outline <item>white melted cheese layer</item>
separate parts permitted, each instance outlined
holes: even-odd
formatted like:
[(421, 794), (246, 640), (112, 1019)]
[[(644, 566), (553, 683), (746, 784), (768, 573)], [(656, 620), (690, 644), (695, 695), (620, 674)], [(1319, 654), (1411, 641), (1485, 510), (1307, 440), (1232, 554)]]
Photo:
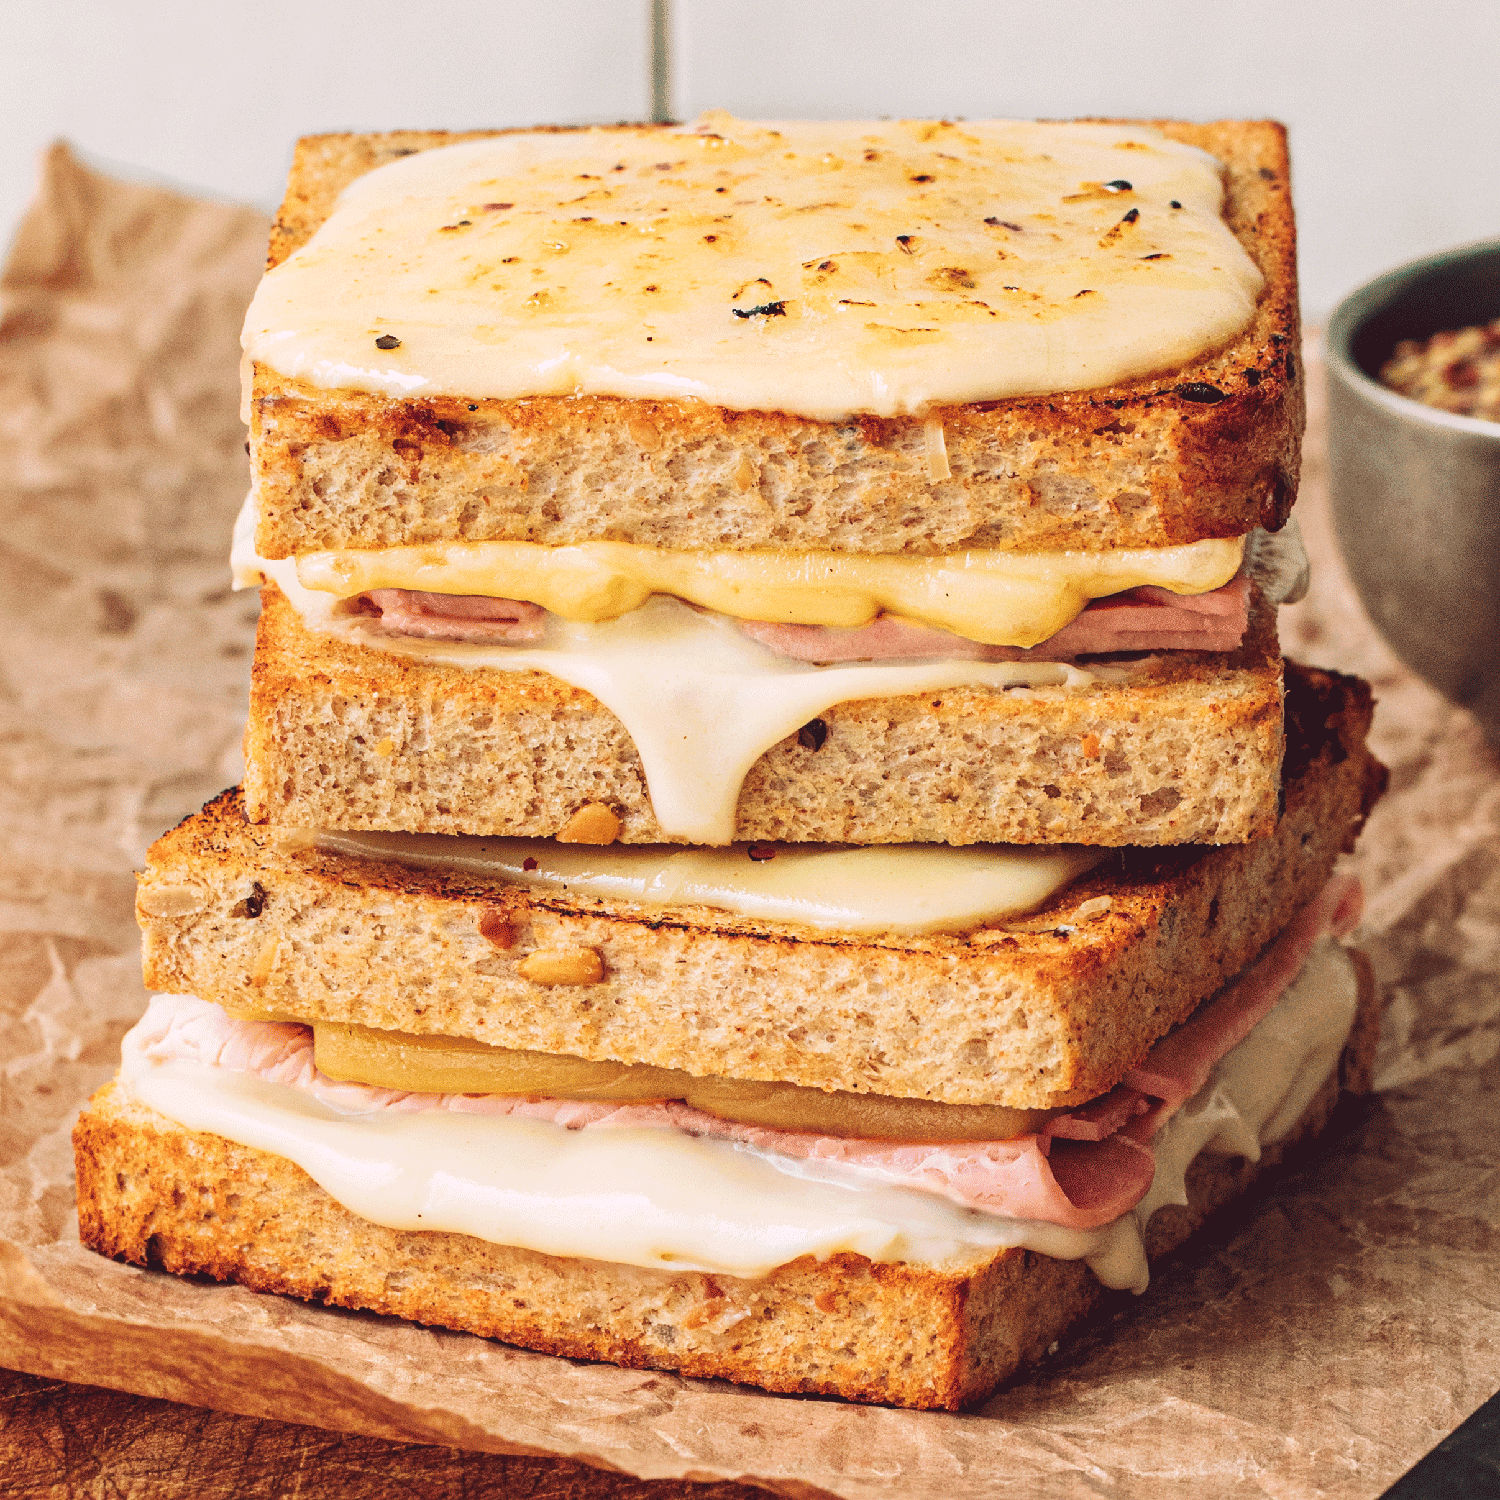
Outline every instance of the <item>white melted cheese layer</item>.
[(418, 152), (355, 179), (310, 241), (265, 276), (248, 313), (242, 341), (251, 360), (319, 387), (364, 389), (398, 397), (433, 394), (503, 398), (581, 394), (699, 400), (725, 407), (789, 412), (829, 421), (862, 411), (888, 417), (953, 404), (1094, 387), (1178, 366), (1232, 338), (1249, 323), (1264, 278), (1222, 220), (1222, 165), (1147, 125), (1000, 121), (745, 122), (717, 113), (691, 128), (522, 132)]
[(1291, 1128), (1334, 1067), (1352, 1026), (1358, 998), (1353, 965), (1339, 945), (1325, 938), (1268, 1017), (1217, 1065), (1204, 1087), (1158, 1134), (1156, 1181), (1143, 1203), (1103, 1230), (1083, 1231), (971, 1211), (931, 1194), (886, 1183), (876, 1171), (842, 1164), (799, 1162), (764, 1151), (660, 1129), (569, 1130), (549, 1122), (441, 1111), (345, 1114), (294, 1088), (199, 1064), (147, 1059), (133, 1030), (123, 1042), (121, 1081), (140, 1101), (189, 1130), (206, 1131), (295, 1162), (354, 1215), (394, 1229), (448, 1231), (549, 1254), (755, 1278), (805, 1254), (821, 1259), (845, 1250), (875, 1260), (937, 1265), (1003, 1247), (1024, 1247), (1060, 1259), (1084, 1259), (1107, 1286), (1144, 1290), (1149, 1278), (1141, 1231), (1157, 1207), (1186, 1201), (1184, 1174), (1204, 1149), (1254, 1158)]
[(657, 597), (617, 620), (585, 625), (549, 617), (542, 644), (486, 646), (404, 638), (383, 633), (368, 618), (341, 614), (334, 596), (306, 589), (298, 579), (295, 560), (268, 561), (254, 552), (255, 510), (252, 495), (236, 523), (232, 562), (238, 587), (274, 581), (311, 629), (403, 656), (458, 666), (547, 673), (593, 695), (622, 722), (639, 752), (655, 816), (667, 838), (702, 845), (731, 844), (741, 785), (760, 756), (833, 705), (850, 700), (888, 698), (972, 685), (994, 688), (1083, 688), (1097, 680), (1125, 680), (1130, 668), (1037, 662), (998, 663), (946, 660), (859, 663), (820, 667), (782, 657), (744, 635), (728, 617), (701, 613), (673, 599)]
[(654, 846), (581, 846), (532, 839), (320, 830), (307, 836), (317, 848), (337, 853), (467, 873), (598, 900), (660, 906), (702, 905), (758, 920), (789, 922), (851, 934), (965, 932), (992, 920), (1033, 910), (1060, 888), (1102, 860), (1109, 851), (1071, 846), (977, 846), (901, 845), (842, 848), (789, 845), (756, 846), (758, 859), (742, 847), (677, 851)]
[[(850, 1174), (664, 1128), (572, 1130), (549, 1122), (443, 1111), (345, 1116), (291, 1087), (183, 1060), (153, 1064), (131, 1048), (127, 1037), (121, 1076), (141, 1101), (189, 1129), (207, 1131), (296, 1162), (350, 1212), (386, 1227), (456, 1232), (554, 1255), (600, 1259), (648, 1267), (757, 1277), (800, 1256), (850, 1251), (881, 1261), (935, 1262), (1024, 1241), (1028, 1227), (958, 1207), (939, 1197), (854, 1179)], [(1044, 1225), (1055, 1253), (1076, 1258), (1089, 1236)]]

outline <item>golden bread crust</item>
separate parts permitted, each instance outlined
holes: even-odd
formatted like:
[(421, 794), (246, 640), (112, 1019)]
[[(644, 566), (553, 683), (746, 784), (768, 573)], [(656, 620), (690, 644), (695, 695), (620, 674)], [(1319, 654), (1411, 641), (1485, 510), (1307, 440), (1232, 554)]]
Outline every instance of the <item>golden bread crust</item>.
[[(599, 538), (694, 550), (775, 548), (937, 554), (973, 547), (1019, 550), (1161, 546), (1282, 526), (1295, 499), (1304, 413), (1293, 220), (1284, 129), (1268, 121), (1152, 122), (1169, 136), (1215, 153), (1226, 165), (1226, 221), (1267, 279), (1251, 324), (1231, 343), (1178, 368), (1099, 389), (941, 408), (951, 479), (931, 481), (923, 418), (815, 420), (774, 412), (737, 412), (702, 404), (592, 397), (394, 399), (356, 391), (317, 389), (256, 367), (252, 395), (252, 463), (261, 508), (261, 554), (274, 559), (325, 548), (376, 547), (444, 540), (523, 540), (558, 545)], [(312, 136), (300, 142), (270, 248), (273, 267), (310, 237), (348, 181), (397, 156), (495, 132)]]

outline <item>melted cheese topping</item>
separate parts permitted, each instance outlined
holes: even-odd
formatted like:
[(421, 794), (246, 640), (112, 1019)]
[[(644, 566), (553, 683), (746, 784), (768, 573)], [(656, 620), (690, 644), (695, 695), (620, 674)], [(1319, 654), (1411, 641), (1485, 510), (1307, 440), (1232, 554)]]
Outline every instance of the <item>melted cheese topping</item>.
[(594, 623), (616, 619), (658, 595), (673, 596), (734, 618), (839, 627), (862, 627), (884, 611), (985, 643), (1029, 648), (1056, 635), (1093, 600), (1144, 585), (1159, 585), (1181, 594), (1199, 594), (1221, 587), (1237, 574), (1246, 548), (1244, 536), (1159, 548), (1024, 553), (975, 551), (936, 557), (777, 552), (686, 552), (604, 540), (559, 547), (522, 542), (450, 542), (372, 550), (341, 550), (305, 554), (297, 559), (297, 575), (303, 587), (345, 598), (385, 587), (536, 602), (564, 620)]
[(1103, 1230), (1079, 1231), (967, 1210), (929, 1193), (887, 1185), (870, 1169), (790, 1158), (664, 1129), (570, 1130), (548, 1122), (442, 1111), (345, 1114), (292, 1087), (183, 1060), (156, 1063), (145, 1055), (133, 1030), (123, 1042), (121, 1080), (142, 1102), (188, 1129), (209, 1131), (296, 1162), (352, 1214), (389, 1228), (449, 1231), (547, 1253), (667, 1269), (761, 1276), (805, 1253), (821, 1259), (844, 1250), (879, 1261), (939, 1264), (981, 1251), (1016, 1245), (1062, 1259), (1085, 1258), (1105, 1285), (1143, 1290), (1149, 1278), (1141, 1231), (1156, 1207), (1185, 1201), (1186, 1167), (1203, 1149), (1259, 1157), (1261, 1147), (1288, 1131), (1333, 1067), (1352, 1026), (1358, 996), (1353, 967), (1343, 949), (1325, 939), (1267, 1018), (1217, 1066), (1204, 1087), (1158, 1134), (1156, 1181), (1144, 1202)]
[(731, 408), (785, 411), (827, 421), (863, 411), (889, 417), (947, 404), (1089, 388), (1177, 366), (1235, 336), (1249, 322), (1263, 278), (1222, 220), (1222, 171), (1216, 160), (1145, 125), (1009, 122), (743, 122), (717, 113), (688, 128), (516, 133), (417, 153), (357, 178), (310, 241), (264, 278), (247, 316), (243, 341), (250, 360), (321, 387), (504, 398), (577, 393), (700, 400)]
[(590, 626), (551, 618), (541, 645), (480, 646), (392, 637), (358, 616), (339, 615), (334, 597), (302, 587), (293, 560), (269, 561), (254, 554), (254, 504), (248, 501), (235, 528), (234, 571), (241, 587), (273, 580), (311, 629), (410, 658), (497, 670), (545, 672), (590, 693), (623, 722), (640, 756), (656, 819), (666, 840), (705, 845), (728, 845), (734, 838), (736, 809), (743, 780), (759, 757), (828, 708), (844, 701), (940, 691), (969, 684), (994, 688), (1081, 689), (1098, 680), (1124, 681), (1129, 667), (1031, 662), (1006, 663), (936, 660), (817, 667), (782, 657), (746, 637), (727, 617), (703, 613), (661, 596), (615, 621)]
[(960, 932), (1032, 909), (1106, 856), (1104, 850), (1064, 846), (1039, 847), (899, 845), (843, 849), (801, 845), (753, 846), (759, 855), (770, 849), (773, 857), (752, 858), (744, 847), (674, 851), (655, 846), (591, 846), (559, 844), (549, 840), (321, 830), (309, 836), (316, 847), (338, 853), (463, 872), (612, 903), (623, 901), (658, 907), (707, 906), (759, 920), (789, 922), (851, 934), (888, 932), (906, 934)]

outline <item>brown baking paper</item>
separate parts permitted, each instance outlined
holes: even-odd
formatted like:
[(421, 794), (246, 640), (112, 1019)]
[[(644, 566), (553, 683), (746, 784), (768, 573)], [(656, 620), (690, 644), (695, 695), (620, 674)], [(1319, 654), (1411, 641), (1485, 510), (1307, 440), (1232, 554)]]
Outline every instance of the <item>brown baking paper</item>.
[(130, 877), (151, 837), (235, 779), (255, 601), (230, 593), (224, 556), (247, 475), (237, 414), (237, 325), (261, 264), (266, 225), (254, 211), (111, 182), (56, 151), (5, 274), (0, 358), (0, 612), (1, 832), (0, 977), (5, 1057), (0, 1132), (0, 1360), (26, 1371), (331, 1428), (506, 1452), (557, 1454), (647, 1477), (749, 1478), (787, 1495), (1058, 1497), (1374, 1496), (1500, 1385), (1500, 1311), (1494, 1291), (1500, 1197), (1494, 1136), (1500, 1090), (1500, 771), (1470, 720), (1406, 674), (1373, 635), (1336, 563), (1326, 520), (1318, 413), (1300, 514), (1316, 568), (1313, 596), (1284, 615), (1287, 644), (1309, 659), (1371, 676), (1381, 700), (1375, 738), (1394, 778), (1354, 860), (1372, 893), (1363, 938), (1390, 1000), (1378, 1099), (1320, 1159), (1231, 1226), (1222, 1245), (1158, 1275), (1149, 1295), (973, 1415), (926, 1414), (766, 1395), (747, 1388), (553, 1359), (476, 1338), (113, 1265), (77, 1246), (68, 1133), (82, 1099), (113, 1073), (119, 1037), (142, 1009)]

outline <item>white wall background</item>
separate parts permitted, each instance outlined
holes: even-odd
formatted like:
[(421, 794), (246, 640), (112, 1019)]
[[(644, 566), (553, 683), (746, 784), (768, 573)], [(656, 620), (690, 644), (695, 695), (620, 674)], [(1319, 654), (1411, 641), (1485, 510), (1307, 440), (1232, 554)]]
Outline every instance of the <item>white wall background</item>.
[[(1307, 310), (1322, 317), (1344, 292), (1392, 264), (1449, 245), (1500, 235), (1500, 5), (1493, 0), (1082, 0), (1066, 6), (1016, 0), (668, 0), (671, 107), (681, 116), (715, 104), (749, 115), (1275, 115), (1291, 126)], [(261, 0), (254, 6), (217, 0), (0, 0), (0, 240), (7, 240), (30, 194), (38, 149), (65, 135), (100, 165), (273, 206), (294, 136), (316, 130), (645, 119), (652, 109), (651, 0)]]

